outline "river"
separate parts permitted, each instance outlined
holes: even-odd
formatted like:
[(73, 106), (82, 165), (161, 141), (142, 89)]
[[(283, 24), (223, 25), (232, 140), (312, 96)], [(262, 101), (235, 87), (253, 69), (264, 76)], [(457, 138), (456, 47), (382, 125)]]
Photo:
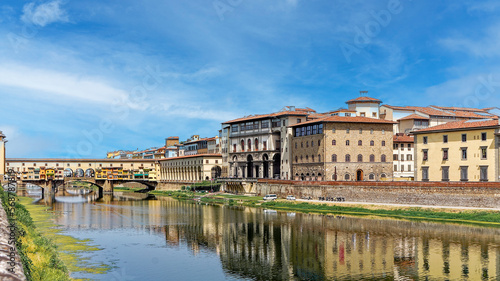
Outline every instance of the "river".
[(500, 228), (375, 218), (283, 212), (248, 207), (208, 205), (163, 197), (143, 200), (131, 200), (116, 196), (94, 202), (84, 195), (74, 196), (57, 196), (49, 200), (40, 200), (37, 204), (50, 205), (56, 213), (55, 220), (65, 234), (81, 239), (88, 239), (102, 250), (79, 254), (90, 263), (110, 265), (111, 269), (101, 274), (73, 272), (71, 277), (104, 280), (368, 280), (500, 280)]

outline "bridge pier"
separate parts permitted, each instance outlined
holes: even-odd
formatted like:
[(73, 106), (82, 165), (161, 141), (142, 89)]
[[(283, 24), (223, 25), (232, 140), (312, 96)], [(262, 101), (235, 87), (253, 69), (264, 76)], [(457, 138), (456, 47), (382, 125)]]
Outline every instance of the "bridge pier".
[(103, 186), (103, 193), (106, 194), (113, 194), (114, 184), (114, 182), (110, 180), (106, 180), (103, 185), (102, 188)]

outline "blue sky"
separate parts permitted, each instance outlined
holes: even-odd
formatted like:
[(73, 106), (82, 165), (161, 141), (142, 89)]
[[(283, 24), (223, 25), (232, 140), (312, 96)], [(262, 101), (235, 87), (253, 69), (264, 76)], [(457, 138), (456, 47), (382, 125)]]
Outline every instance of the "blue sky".
[(321, 112), (345, 106), (344, 101), (357, 97), (360, 90), (369, 91), (369, 95), (391, 105), (440, 105), (486, 107), (500, 105), (500, 3), (496, 1), (423, 1), (286, 0), (130, 1), (65, 1), (44, 1), (2, 1), (0, 5), (0, 88), (0, 129), (8, 136), (7, 157), (105, 157), (105, 151), (163, 146), (165, 137), (176, 136), (185, 139), (194, 134), (209, 137), (217, 134), (221, 122), (251, 114), (274, 112), (287, 105), (307, 106)]

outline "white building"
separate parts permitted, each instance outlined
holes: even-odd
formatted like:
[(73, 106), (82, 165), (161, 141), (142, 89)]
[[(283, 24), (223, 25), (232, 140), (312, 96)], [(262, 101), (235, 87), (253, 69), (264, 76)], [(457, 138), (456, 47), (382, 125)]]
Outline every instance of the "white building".
[(414, 137), (404, 134), (397, 134), (393, 136), (393, 157), (394, 171), (393, 175), (395, 180), (414, 180), (414, 173), (415, 169), (414, 162)]

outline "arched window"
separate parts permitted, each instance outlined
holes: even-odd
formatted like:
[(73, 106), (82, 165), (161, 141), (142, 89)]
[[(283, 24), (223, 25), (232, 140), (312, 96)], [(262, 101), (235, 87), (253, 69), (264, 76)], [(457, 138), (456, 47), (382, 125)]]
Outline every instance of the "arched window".
[(372, 155), (370, 155), (370, 162), (375, 162), (375, 157), (372, 153)]
[(348, 153), (345, 157), (345, 162), (350, 162), (351, 160), (351, 158), (349, 154)]
[(374, 141), (372, 139), (370, 142), (370, 146), (374, 146)]
[(386, 144), (386, 142), (384, 141), (382, 141), (382, 146), (385, 146)]
[(259, 147), (258, 149), (259, 143), (257, 137), (254, 141), (255, 152), (256, 151), (258, 151)]
[(322, 145), (321, 144), (321, 140), (318, 140), (318, 146)]
[(233, 153), (235, 153), (237, 149), (237, 145), (235, 144), (233, 144)]
[(345, 181), (350, 180), (350, 175), (347, 173), (346, 172), (344, 179), (347, 180)]
[(318, 155), (318, 162), (321, 162), (321, 155)]
[(336, 140), (332, 140), (332, 145), (335, 146), (336, 144)]
[(308, 158), (309, 159), (307, 154), (306, 157), (306, 162), (308, 162)]
[(359, 154), (358, 157), (358, 162), (363, 162), (363, 158), (362, 154)]
[(311, 141), (311, 147), (315, 146), (314, 145), (314, 141)]
[(241, 140), (241, 150), (242, 152), (245, 151), (245, 147), (244, 149), (245, 144), (244, 140)]
[(300, 159), (302, 163), (303, 161), (303, 156), (301, 154)]
[(295, 162), (298, 163), (298, 156), (295, 157)]
[(374, 130), (372, 129), (371, 128), (370, 133), (373, 134)]
[(309, 147), (309, 143), (310, 142), (306, 141), (306, 147)]
[(311, 162), (315, 162), (314, 159), (314, 155), (312, 155), (311, 158), (312, 159)]
[[(263, 150), (267, 150), (267, 141), (263, 141)], [(295, 145), (297, 146), (297, 142)]]
[(386, 178), (387, 177), (386, 174), (382, 173), (380, 177), (382, 178)]
[(358, 146), (362, 146), (362, 140), (359, 140), (358, 142)]
[(332, 156), (332, 162), (337, 162), (337, 156), (338, 155), (334, 154)]
[(249, 151), (253, 150), (251, 148), (251, 143), (252, 145), (251, 139), (248, 139), (247, 144), (248, 142), (248, 151)]
[(375, 178), (374, 174), (369, 174), (369, 180), (374, 180)]
[(383, 154), (381, 157), (381, 162), (384, 162), (382, 163), (386, 162), (386, 155)]
[(350, 141), (348, 140), (346, 140), (346, 146), (349, 146), (350, 145)]

